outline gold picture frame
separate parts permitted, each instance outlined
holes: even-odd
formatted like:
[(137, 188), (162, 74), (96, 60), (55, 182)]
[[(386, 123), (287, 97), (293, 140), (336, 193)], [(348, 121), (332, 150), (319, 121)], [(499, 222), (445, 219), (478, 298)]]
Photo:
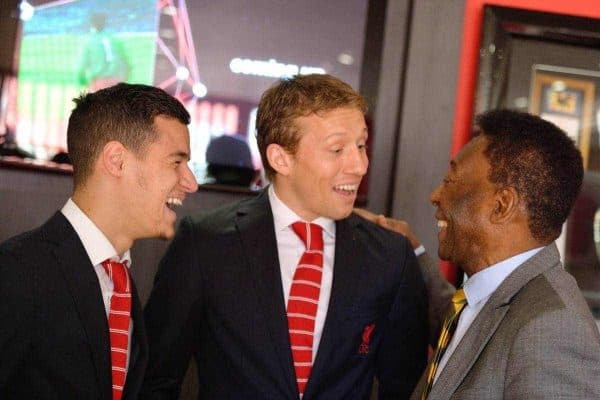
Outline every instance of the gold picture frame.
[(537, 115), (555, 124), (565, 131), (576, 143), (582, 154), (584, 169), (587, 169), (590, 149), (591, 134), (594, 123), (594, 109), (596, 85), (594, 79), (584, 70), (535, 65), (531, 82), (529, 112)]

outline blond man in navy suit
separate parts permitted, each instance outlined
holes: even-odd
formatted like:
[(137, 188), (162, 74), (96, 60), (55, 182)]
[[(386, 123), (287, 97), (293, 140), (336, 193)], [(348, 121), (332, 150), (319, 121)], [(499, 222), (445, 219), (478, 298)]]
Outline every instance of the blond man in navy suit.
[[(361, 96), (348, 85), (329, 75), (307, 75), (279, 81), (262, 96), (257, 115), (257, 139), (263, 162), (272, 184), (256, 198), (184, 219), (160, 266), (152, 293), (145, 312), (150, 350), (150, 361), (142, 395), (144, 399), (176, 399), (190, 358), (194, 357), (198, 367), (199, 399), (369, 399), (375, 376), (379, 382), (379, 398), (408, 398), (425, 365), (427, 352), (427, 294), (414, 252), (408, 240), (352, 213), (359, 185), (367, 171), (365, 103)], [(299, 368), (292, 355), (286, 311), (293, 274), (305, 246), (292, 230), (291, 224), (298, 220), (319, 225), (323, 232), (323, 272), (315, 321), (312, 369), (304, 388), (300, 387), (295, 371)]]

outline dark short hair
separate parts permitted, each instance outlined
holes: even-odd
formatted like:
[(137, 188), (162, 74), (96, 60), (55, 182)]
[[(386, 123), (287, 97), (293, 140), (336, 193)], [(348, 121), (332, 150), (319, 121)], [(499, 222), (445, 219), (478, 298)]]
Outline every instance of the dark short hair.
[(273, 86), (263, 93), (258, 107), (256, 123), (258, 146), (267, 177), (272, 178), (275, 174), (274, 169), (269, 165), (266, 155), (266, 148), (273, 143), (280, 145), (292, 154), (296, 151), (299, 140), (298, 131), (294, 124), (294, 120), (299, 117), (346, 107), (355, 107), (365, 114), (367, 110), (366, 102), (362, 96), (349, 85), (334, 76), (323, 74), (311, 74), (307, 75), (297, 75), (293, 77), (277, 81)]
[(513, 187), (525, 201), (530, 232), (534, 238), (543, 242), (550, 242), (558, 237), (580, 190), (583, 177), (583, 166), (581, 153), (566, 133), (552, 123), (530, 114), (509, 110), (492, 110), (477, 116), (476, 122), (481, 134), (489, 140), (484, 152), (491, 165), (489, 180), (499, 187)]
[(154, 118), (160, 115), (176, 119), (186, 126), (190, 121), (190, 115), (179, 101), (161, 89), (147, 85), (122, 83), (91, 93), (83, 94), (74, 100), (76, 105), (70, 116), (67, 131), (67, 140), (69, 156), (73, 164), (75, 188), (90, 176), (94, 164), (104, 145), (110, 141), (115, 140), (120, 142), (130, 150), (137, 154), (142, 155), (147, 146), (157, 139), (157, 133), (154, 128)]

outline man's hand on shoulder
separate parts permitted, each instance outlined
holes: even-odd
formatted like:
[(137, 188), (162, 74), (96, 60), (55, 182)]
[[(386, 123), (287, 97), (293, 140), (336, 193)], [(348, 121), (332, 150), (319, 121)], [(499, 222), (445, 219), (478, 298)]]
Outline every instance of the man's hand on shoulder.
[(354, 208), (354, 212), (360, 216), (384, 228), (401, 234), (407, 237), (409, 240), (413, 249), (417, 249), (421, 244), (417, 237), (412, 232), (409, 225), (406, 221), (386, 217), (381, 214), (375, 214), (367, 210), (359, 208)]

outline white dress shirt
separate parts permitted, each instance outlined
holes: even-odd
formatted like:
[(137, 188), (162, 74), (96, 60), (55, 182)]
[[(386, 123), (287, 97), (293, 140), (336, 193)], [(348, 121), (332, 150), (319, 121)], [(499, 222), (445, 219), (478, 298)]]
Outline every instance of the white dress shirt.
[[(107, 238), (93, 222), (75, 203), (70, 197), (61, 210), (66, 219), (70, 222), (82, 243), (97, 276), (101, 290), (107, 318), (110, 311), (110, 301), (113, 294), (114, 286), (112, 281), (101, 264), (104, 260), (109, 259), (116, 261), (123, 262), (127, 261), (127, 267), (131, 265), (130, 251), (128, 250), (121, 256), (119, 256), (113, 246)], [(128, 351), (127, 357), (126, 370), (128, 368), (131, 345), (131, 339), (133, 327), (133, 322), (130, 318)]]
[(519, 254), (495, 264), (480, 271), (468, 278), (463, 287), (467, 301), (467, 303), (461, 313), (453, 336), (439, 363), (434, 382), (434, 384), (441, 372), (471, 325), (491, 296), (507, 277), (522, 264), (541, 250), (544, 247), (539, 247)]
[[(280, 200), (276, 194), (272, 184), (268, 189), (268, 195), (273, 215), (283, 291), (286, 309), (294, 274), (298, 263), (305, 250), (305, 244), (292, 229), (291, 224), (303, 220)], [(331, 219), (320, 217), (312, 221), (307, 221), (321, 226), (323, 230), (324, 253), (322, 278), (315, 324), (315, 329), (313, 337), (313, 349), (312, 353), (314, 362), (318, 349), (326, 317), (332, 287), (335, 246), (335, 233), (336, 229), (335, 222)]]

